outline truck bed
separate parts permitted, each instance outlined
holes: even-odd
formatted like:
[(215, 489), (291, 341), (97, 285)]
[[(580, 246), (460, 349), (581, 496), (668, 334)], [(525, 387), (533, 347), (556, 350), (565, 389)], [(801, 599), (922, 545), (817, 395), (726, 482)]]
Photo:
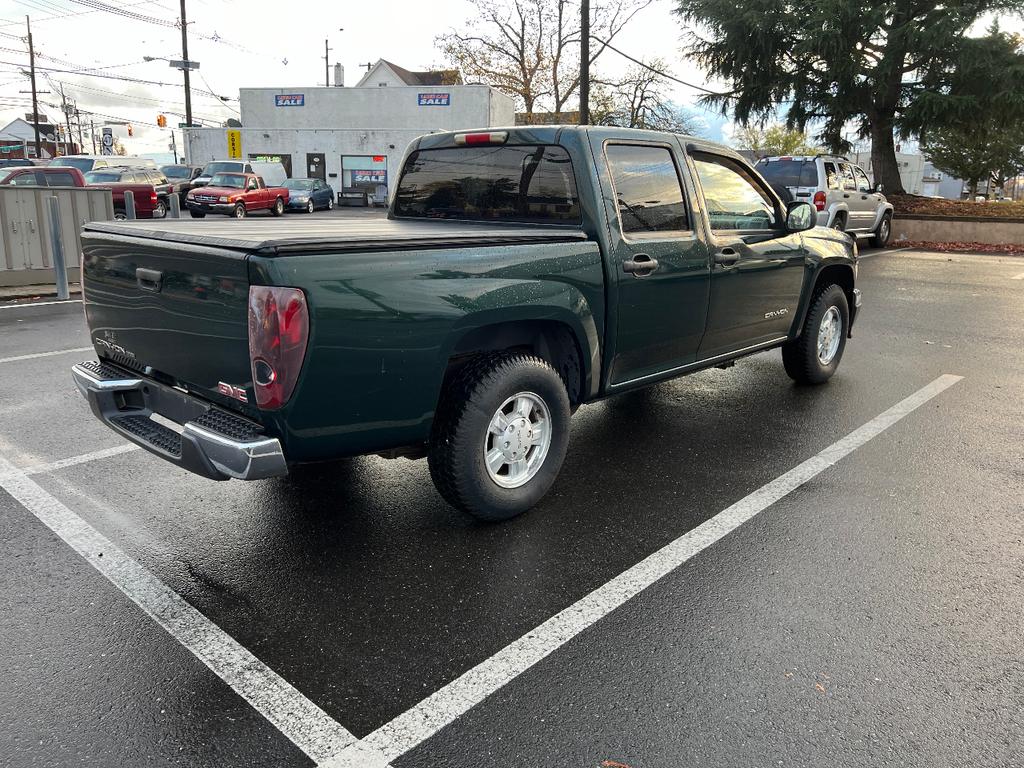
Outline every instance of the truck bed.
[(170, 243), (181, 243), (237, 250), (264, 255), (328, 249), (334, 252), (447, 248), (480, 245), (504, 245), (586, 240), (587, 236), (581, 229), (562, 226), (518, 224), (508, 225), (477, 224), (445, 220), (423, 221), (377, 218), (361, 220), (340, 219), (296, 219), (200, 221), (163, 219), (150, 221), (92, 222), (85, 225), (86, 238), (91, 233), (142, 238)]

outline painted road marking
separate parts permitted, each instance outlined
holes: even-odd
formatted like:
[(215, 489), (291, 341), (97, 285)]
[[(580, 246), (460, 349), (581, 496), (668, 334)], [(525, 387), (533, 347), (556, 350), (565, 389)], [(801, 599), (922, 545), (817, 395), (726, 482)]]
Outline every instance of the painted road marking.
[(141, 450), (140, 446), (128, 443), (120, 446), (100, 450), (44, 464), (39, 464), (21, 468), (21, 472), (28, 476), (51, 473), (65, 468)]
[(0, 363), (6, 363), (48, 357), (73, 353), (88, 352), (94, 351), (92, 347), (84, 347), (82, 348), (75, 348), (45, 352), (36, 353), (10, 357), (4, 358), (0, 358)]
[[(16, 303), (0, 305), (0, 310), (7, 309), (13, 309), (31, 307), (77, 304), (81, 302), (81, 298), (73, 298), (73, 299), (49, 301), (45, 302), (34, 302)], [(80, 293), (76, 289), (73, 293)]]
[(866, 253), (858, 253), (858, 260), (870, 258), (881, 255), (889, 255), (909, 250), (911, 250), (910, 246), (901, 248), (891, 249), (881, 249)]
[(147, 570), (6, 459), (0, 456), (0, 486), (73, 549), (217, 675), (315, 762), (326, 761), (356, 741), (353, 735)]
[(1011, 278), (1011, 279), (1016, 280), (1024, 280), (1024, 273), (1021, 273)]
[(554, 616), (402, 714), (351, 746), (326, 765), (332, 768), (362, 768), (386, 765), (419, 745), (579, 634), (687, 561), (898, 422), (918, 408), (961, 380), (961, 376), (945, 374), (804, 462), (732, 505), (701, 525), (680, 537)]

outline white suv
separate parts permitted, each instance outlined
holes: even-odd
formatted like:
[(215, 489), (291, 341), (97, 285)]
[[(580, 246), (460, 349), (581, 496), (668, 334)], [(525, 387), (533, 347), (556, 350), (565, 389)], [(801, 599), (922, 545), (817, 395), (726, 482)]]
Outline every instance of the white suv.
[(886, 201), (880, 186), (873, 187), (864, 170), (840, 156), (819, 155), (803, 156), (765, 157), (754, 166), (784, 201), (793, 200), (811, 202), (818, 212), (818, 225), (845, 231), (857, 238), (868, 237), (875, 246), (884, 248), (890, 237), (893, 206)]

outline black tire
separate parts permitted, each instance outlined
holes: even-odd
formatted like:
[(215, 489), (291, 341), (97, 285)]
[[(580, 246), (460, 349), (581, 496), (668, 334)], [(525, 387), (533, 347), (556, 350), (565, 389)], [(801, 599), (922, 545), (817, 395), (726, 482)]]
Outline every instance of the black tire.
[(164, 201), (159, 200), (156, 205), (153, 212), (153, 218), (159, 219), (166, 218), (168, 210), (167, 205)]
[(870, 241), (872, 246), (878, 248), (885, 248), (887, 245), (891, 236), (891, 226), (892, 218), (891, 214), (884, 215), (877, 228), (873, 234)]
[(190, 210), (190, 215), (192, 218), (199, 219), (205, 218), (206, 213), (194, 210)]
[(846, 221), (845, 216), (841, 213), (835, 215), (835, 217), (830, 228), (840, 231), (845, 231)]
[(329, 211), (334, 209), (335, 205), (334, 198), (333, 199), (333, 194), (332, 192), (332, 196), (329, 198), (327, 208)]
[(124, 209), (120, 209), (114, 208), (114, 220), (127, 220), (127, 214)]
[[(565, 384), (557, 372), (544, 360), (526, 353), (499, 353), (483, 355), (470, 361), (446, 380), (441, 400), (434, 419), (428, 462), (433, 481), (440, 494), (452, 505), (484, 521), (497, 521), (509, 519), (535, 506), (551, 487), (562, 465), (569, 441), (570, 404)], [(548, 412), (551, 441), (546, 455), (534, 474), (519, 487), (503, 487), (493, 480), (486, 464), (484, 455), (491, 421), (504, 402), (518, 393), (530, 393), (540, 398)]]
[(283, 215), (285, 209), (283, 200), (280, 198), (276, 198), (275, 202), (271, 210), (272, 215), (276, 217)]
[(305, 210), (308, 215), (314, 213), (315, 207), (313, 200), (310, 198), (307, 203)]
[[(799, 337), (784, 344), (782, 348), (782, 356), (786, 372), (795, 381), (802, 384), (820, 384), (826, 382), (835, 372), (842, 358), (850, 326), (850, 315), (846, 294), (839, 285), (829, 284), (819, 289), (812, 300)], [(831, 357), (824, 363), (819, 356), (819, 333), (823, 320), (833, 307), (838, 312), (840, 323), (838, 345)]]
[(239, 203), (235, 205), (232, 214), (233, 217), (239, 219), (246, 218), (247, 214), (247, 211), (243, 203)]

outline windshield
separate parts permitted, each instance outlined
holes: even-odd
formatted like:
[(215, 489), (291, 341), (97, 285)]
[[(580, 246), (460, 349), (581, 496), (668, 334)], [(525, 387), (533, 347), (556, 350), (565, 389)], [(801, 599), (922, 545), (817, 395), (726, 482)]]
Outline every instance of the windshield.
[(84, 173), (92, 170), (95, 162), (92, 158), (57, 157), (50, 160), (47, 166), (55, 166), (72, 167), (76, 168)]
[(223, 161), (213, 162), (206, 165), (203, 170), (203, 175), (208, 176), (212, 176), (215, 174), (225, 172), (241, 172), (243, 169), (243, 163), (239, 162)]
[(581, 216), (576, 184), (569, 155), (563, 147), (546, 145), (453, 147), (452, 148), (416, 151), (407, 159), (395, 198), (395, 212), (397, 216), (538, 223), (579, 224)]
[(167, 178), (188, 178), (190, 175), (190, 170), (188, 166), (174, 165), (160, 166), (160, 170)]
[(210, 187), (228, 187), (241, 189), (245, 187), (246, 177), (240, 174), (226, 173), (217, 173), (211, 178)]
[(103, 171), (91, 171), (85, 174), (85, 179), (87, 184), (119, 182), (121, 178), (120, 172), (115, 171), (105, 170)]
[(314, 184), (313, 180), (307, 179), (288, 179), (283, 183), (283, 187), (290, 190), (297, 190), (308, 191), (312, 189)]
[(816, 162), (812, 160), (778, 160), (772, 161), (760, 160), (755, 167), (770, 185), (774, 187), (813, 187), (818, 186)]

